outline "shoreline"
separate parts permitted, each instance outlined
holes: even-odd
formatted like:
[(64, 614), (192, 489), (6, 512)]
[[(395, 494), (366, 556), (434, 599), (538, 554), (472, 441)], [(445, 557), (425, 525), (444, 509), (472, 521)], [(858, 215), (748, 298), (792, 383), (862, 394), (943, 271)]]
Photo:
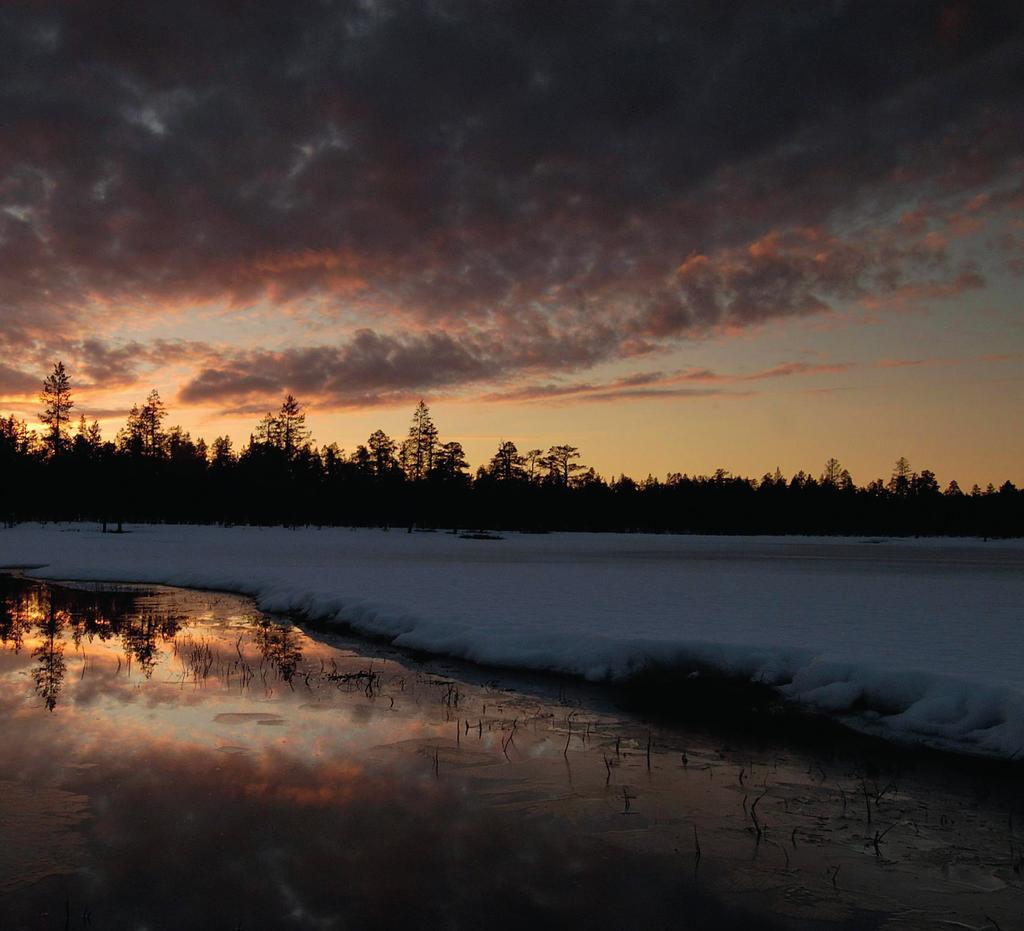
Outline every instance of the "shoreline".
[(886, 757), (889, 764), (939, 769), (953, 766), (964, 775), (1016, 780), (1024, 767), (1024, 755), (1010, 757), (972, 752), (960, 746), (936, 744), (910, 738), (900, 739), (856, 727), (856, 723), (806, 707), (785, 697), (773, 686), (735, 676), (724, 676), (711, 669), (701, 676), (683, 675), (669, 667), (648, 667), (625, 679), (593, 680), (566, 672), (484, 664), (455, 656), (396, 645), (383, 636), (373, 636), (340, 621), (333, 622), (260, 608), (256, 597), (230, 589), (213, 589), (172, 584), (111, 580), (39, 578), (0, 566), (0, 574), (45, 585), (106, 593), (155, 593), (161, 591), (222, 595), (244, 599), (257, 611), (291, 623), (309, 634), (323, 634), (342, 639), (372, 659), (375, 647), (423, 666), (439, 664), (454, 668), (460, 679), (480, 685), (492, 682), (499, 673), (504, 687), (514, 691), (523, 686), (548, 698), (568, 687), (589, 694), (594, 712), (611, 707), (639, 715), (664, 728), (694, 728), (708, 735), (728, 736), (746, 741), (782, 744), (799, 752), (820, 752), (824, 746), (849, 756)]
[[(826, 717), (838, 726), (901, 746), (1014, 763), (1024, 747), (1024, 693), (987, 674), (989, 656), (1019, 680), (1011, 660), (1015, 647), (1001, 638), (1017, 611), (1023, 553), (1014, 545), (897, 540), (880, 548), (871, 541), (823, 543), (812, 538), (744, 541), (655, 535), (583, 539), (547, 535), (480, 543), (452, 540), (449, 535), (411, 535), (361, 531), (208, 530), (160, 525), (112, 539), (78, 526), (17, 533), (0, 543), (0, 559), (10, 572), (18, 538), (31, 543), (19, 565), (31, 578), (154, 584), (246, 595), (262, 610), (324, 629), (334, 627), (419, 654), (455, 658), (487, 669), (520, 670), (597, 682), (643, 694), (653, 707), (696, 703), (707, 717), (736, 717), (750, 703), (763, 726), (782, 714), (802, 727)], [(953, 675), (925, 667), (930, 655), (949, 656), (957, 644), (942, 639), (952, 629), (975, 662)], [(977, 638), (977, 610), (998, 611), (989, 647)], [(838, 610), (847, 647), (821, 649), (836, 637), (831, 616)], [(916, 668), (898, 665), (900, 656), (912, 657)], [(888, 585), (902, 601), (890, 608)], [(693, 585), (709, 590), (692, 601)], [(779, 635), (775, 646), (760, 645)]]

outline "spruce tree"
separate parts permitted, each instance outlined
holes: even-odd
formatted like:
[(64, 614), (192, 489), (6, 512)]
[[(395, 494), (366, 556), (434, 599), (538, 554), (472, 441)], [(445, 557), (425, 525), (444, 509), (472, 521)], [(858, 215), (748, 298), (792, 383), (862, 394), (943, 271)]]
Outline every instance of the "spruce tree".
[(45, 409), (40, 413), (40, 420), (48, 428), (44, 439), (52, 456), (58, 456), (63, 450), (67, 442), (67, 435), (71, 409), (75, 406), (71, 396), (70, 380), (62, 361), (55, 364), (53, 372), (45, 380), (39, 398)]
[(510, 481), (522, 479), (525, 475), (523, 467), (523, 457), (519, 454), (515, 443), (511, 441), (504, 441), (499, 446), (495, 454), (492, 458), (486, 471), (496, 479), (500, 481)]
[(140, 420), (143, 433), (144, 445), (147, 454), (154, 458), (161, 456), (164, 451), (166, 437), (162, 430), (162, 423), (166, 415), (165, 407), (156, 388), (154, 388), (148, 395), (145, 403), (140, 412)]
[(429, 409), (421, 399), (414, 412), (407, 438), (402, 445), (401, 454), (403, 468), (408, 478), (413, 481), (424, 479), (433, 469), (438, 443), (438, 432), (432, 421)]
[(368, 460), (375, 475), (379, 477), (391, 472), (397, 464), (395, 458), (396, 444), (383, 430), (377, 430), (369, 437), (367, 442)]
[(289, 460), (309, 442), (311, 434), (305, 425), (306, 416), (303, 407), (291, 393), (287, 394), (275, 419), (277, 444), (283, 451)]

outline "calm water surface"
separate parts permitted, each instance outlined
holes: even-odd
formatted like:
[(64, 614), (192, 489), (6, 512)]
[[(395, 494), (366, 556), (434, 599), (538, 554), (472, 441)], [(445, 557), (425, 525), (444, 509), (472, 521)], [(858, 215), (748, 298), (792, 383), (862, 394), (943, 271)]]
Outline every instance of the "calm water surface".
[(0, 928), (237, 928), (518, 927), (746, 927), (861, 928), (1022, 927), (1024, 826), (1016, 785), (986, 769), (921, 763), (829, 747), (810, 752), (748, 737), (654, 725), (614, 707), (607, 692), (553, 680), (527, 679), (431, 662), (269, 617), (238, 597), (167, 589), (100, 591), (3, 577), (0, 591)]

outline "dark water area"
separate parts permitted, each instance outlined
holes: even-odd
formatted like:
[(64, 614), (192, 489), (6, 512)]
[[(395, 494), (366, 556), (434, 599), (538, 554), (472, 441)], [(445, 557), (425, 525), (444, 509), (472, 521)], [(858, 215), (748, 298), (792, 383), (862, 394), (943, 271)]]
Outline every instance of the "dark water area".
[(621, 709), (612, 693), (580, 684), (495, 673), (408, 655), (261, 614), (243, 597), (157, 588), (113, 591), (0, 578), (0, 928), (381, 928), (385, 927), (838, 928), (1021, 927), (1024, 814), (1017, 784), (981, 768), (969, 771), (835, 746), (788, 745), (778, 737), (670, 724)]

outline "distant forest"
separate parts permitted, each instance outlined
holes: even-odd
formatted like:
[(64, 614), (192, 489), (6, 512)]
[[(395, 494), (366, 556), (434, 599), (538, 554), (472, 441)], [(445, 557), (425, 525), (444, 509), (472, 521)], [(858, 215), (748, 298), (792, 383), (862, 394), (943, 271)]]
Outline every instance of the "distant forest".
[(210, 445), (175, 426), (165, 426), (167, 412), (157, 390), (129, 412), (127, 422), (112, 440), (103, 438), (97, 421), (75, 420), (71, 380), (60, 362), (42, 384), (40, 420), (45, 429), (40, 436), (14, 415), (0, 419), (0, 517), (8, 524), (30, 520), (90, 520), (116, 531), (129, 522), (381, 526), (408, 529), (486, 529), (757, 533), (950, 534), (989, 536), (1024, 535), (1024, 492), (1010, 483), (963, 491), (954, 480), (943, 490), (930, 470), (914, 471), (902, 456), (889, 476), (858, 487), (837, 459), (828, 459), (819, 475), (801, 471), (787, 479), (778, 469), (759, 478), (738, 477), (719, 469), (712, 475), (670, 474), (664, 479), (605, 478), (583, 464), (579, 450), (568, 444), (520, 451), (512, 441), (501, 442), (490, 461), (471, 474), (461, 443), (442, 440), (425, 403), (417, 404), (407, 436), (396, 440), (379, 429), (349, 454), (334, 444), (315, 446), (301, 403), (288, 394), (278, 411), (262, 417), (246, 444), (237, 451), (228, 437), (217, 437)]

